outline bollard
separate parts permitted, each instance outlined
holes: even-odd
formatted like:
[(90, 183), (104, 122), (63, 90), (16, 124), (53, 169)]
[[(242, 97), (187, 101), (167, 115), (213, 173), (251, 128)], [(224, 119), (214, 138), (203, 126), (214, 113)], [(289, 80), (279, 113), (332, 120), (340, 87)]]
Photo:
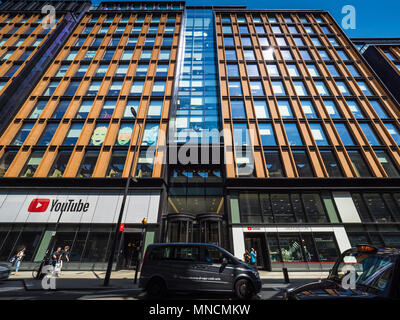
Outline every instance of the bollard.
[(282, 269), (283, 271), (285, 282), (286, 283), (290, 283), (289, 276), (287, 268), (284, 268)]

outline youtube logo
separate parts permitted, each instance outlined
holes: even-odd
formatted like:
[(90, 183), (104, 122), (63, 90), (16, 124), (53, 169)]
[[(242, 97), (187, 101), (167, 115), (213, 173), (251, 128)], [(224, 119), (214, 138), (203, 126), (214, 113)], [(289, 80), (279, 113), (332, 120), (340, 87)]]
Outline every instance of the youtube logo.
[(37, 198), (32, 200), (28, 208), (28, 212), (42, 212), (46, 211), (49, 205), (50, 201), (50, 199), (39, 199)]

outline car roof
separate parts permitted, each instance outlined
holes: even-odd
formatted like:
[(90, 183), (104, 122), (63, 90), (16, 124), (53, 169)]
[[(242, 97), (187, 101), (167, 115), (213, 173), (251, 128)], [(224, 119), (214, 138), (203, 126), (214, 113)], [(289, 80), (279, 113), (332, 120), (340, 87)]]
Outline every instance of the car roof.
[[(400, 255), (400, 249), (398, 248), (385, 247), (370, 245), (366, 245), (362, 244), (351, 248), (346, 251), (351, 252), (364, 252), (364, 251), (359, 250), (359, 247), (362, 246), (367, 246), (372, 247), (376, 250), (374, 251), (372, 251), (371, 254), (388, 255), (392, 256), (396, 256)], [(367, 252), (365, 252), (365, 253), (369, 253)]]

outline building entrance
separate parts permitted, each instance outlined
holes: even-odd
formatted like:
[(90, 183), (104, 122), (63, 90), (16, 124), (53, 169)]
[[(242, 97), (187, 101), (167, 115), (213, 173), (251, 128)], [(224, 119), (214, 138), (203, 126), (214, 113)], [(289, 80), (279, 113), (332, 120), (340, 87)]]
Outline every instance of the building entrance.
[(245, 234), (245, 249), (249, 251), (250, 252), (252, 247), (253, 248), (254, 248), (256, 252), (257, 256), (257, 267), (261, 269), (265, 269), (270, 270), (270, 265), (268, 259), (267, 249), (266, 244), (265, 236), (262, 232), (261, 234), (252, 233), (250, 234)]
[(139, 252), (140, 240), (141, 233), (124, 233), (123, 236), (123, 245), (120, 264), (120, 268), (122, 269), (131, 270), (136, 268), (137, 261)]

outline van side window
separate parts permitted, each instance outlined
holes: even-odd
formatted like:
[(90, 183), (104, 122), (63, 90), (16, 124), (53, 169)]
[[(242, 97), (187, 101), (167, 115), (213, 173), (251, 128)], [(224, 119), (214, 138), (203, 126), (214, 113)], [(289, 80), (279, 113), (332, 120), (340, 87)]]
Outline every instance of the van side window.
[(175, 248), (174, 246), (173, 257), (170, 258), (176, 260), (191, 261), (200, 261), (200, 248), (195, 246), (176, 246)]
[(171, 248), (169, 247), (155, 247), (150, 253), (149, 259), (152, 260), (165, 260), (170, 259), (171, 252)]
[(206, 247), (205, 250), (205, 262), (214, 263), (222, 263), (223, 259), (223, 258), (227, 258), (229, 260), (221, 251), (216, 248), (212, 247)]

